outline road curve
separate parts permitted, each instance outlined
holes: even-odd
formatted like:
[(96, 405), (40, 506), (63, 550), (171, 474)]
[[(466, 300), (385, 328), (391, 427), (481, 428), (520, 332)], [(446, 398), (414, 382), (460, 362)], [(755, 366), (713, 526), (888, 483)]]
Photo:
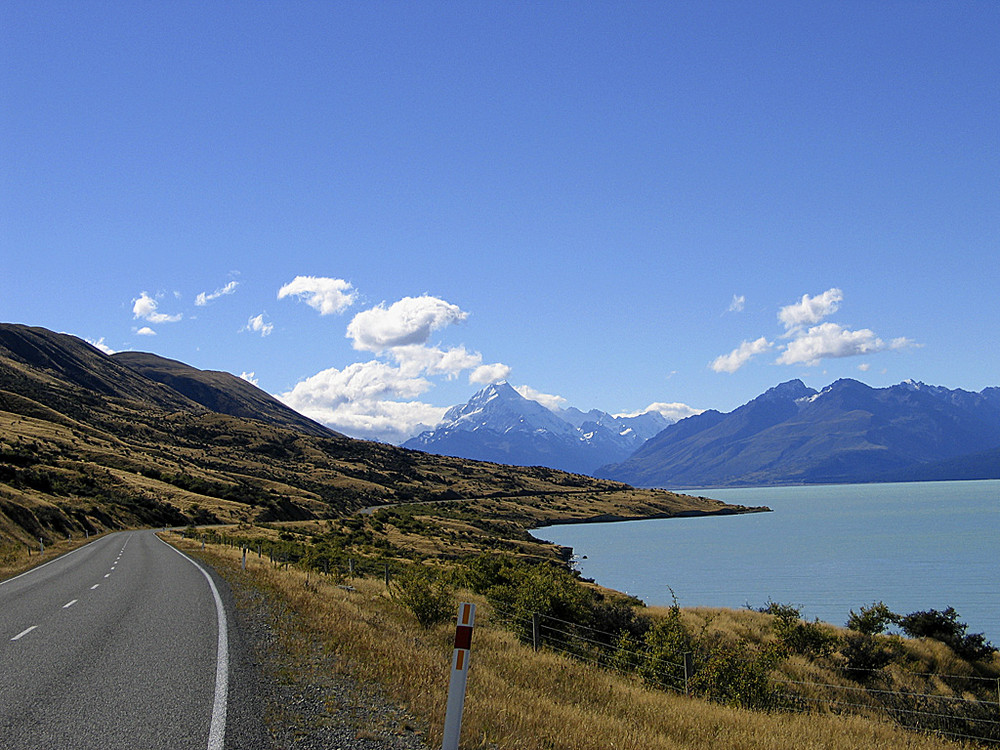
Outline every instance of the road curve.
[(22, 575), (0, 582), (0, 749), (73, 748), (79, 750), (204, 748), (214, 750), (243, 746), (233, 738), (232, 720), (226, 733), (230, 688), (229, 619), (215, 579), (204, 567), (163, 542), (148, 530), (112, 534)]

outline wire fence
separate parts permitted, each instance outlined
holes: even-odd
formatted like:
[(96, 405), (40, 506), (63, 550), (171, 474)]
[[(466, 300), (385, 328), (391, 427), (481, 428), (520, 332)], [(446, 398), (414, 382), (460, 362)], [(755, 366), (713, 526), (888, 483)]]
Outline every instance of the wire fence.
[[(1000, 745), (1000, 679), (980, 676), (840, 667), (839, 671), (852, 685), (796, 679), (775, 669), (769, 676), (770, 710), (806, 713), (819, 712), (887, 718), (905, 728), (990, 746)], [(611, 632), (543, 613), (507, 610), (494, 605), (489, 619), (513, 632), (525, 643), (598, 667), (638, 678), (661, 690), (718, 699), (700, 680), (692, 654), (683, 654), (683, 661), (671, 660), (624, 631)], [(278, 567), (293, 565), (342, 579), (346, 576), (385, 577), (387, 586), (398, 565), (387, 561), (351, 557), (337, 550), (311, 549), (300, 543), (221, 534), (210, 530), (189, 537), (241, 549)], [(951, 694), (908, 689), (898, 683), (902, 678), (936, 683)], [(984, 698), (992, 692), (996, 699)]]
[[(948, 738), (993, 746), (1000, 745), (1000, 679), (973, 675), (909, 672), (900, 676), (887, 669), (845, 669), (841, 671), (862, 673), (863, 684), (842, 684), (795, 679), (775, 671), (769, 680), (777, 699), (776, 710), (805, 713), (818, 712), (888, 718), (907, 729), (932, 733)], [(519, 635), (526, 643), (600, 667), (639, 676), (656, 687), (682, 694), (692, 694), (691, 685), (695, 676), (693, 661), (686, 659), (684, 663), (661, 659), (649, 664), (650, 652), (616, 634), (599, 630), (541, 613), (517, 613), (494, 608), (491, 613), (496, 621)], [(893, 686), (900, 677), (934, 680), (955, 694), (930, 693)], [(995, 689), (995, 698), (989, 701), (980, 696)], [(973, 689), (982, 695), (968, 695)]]

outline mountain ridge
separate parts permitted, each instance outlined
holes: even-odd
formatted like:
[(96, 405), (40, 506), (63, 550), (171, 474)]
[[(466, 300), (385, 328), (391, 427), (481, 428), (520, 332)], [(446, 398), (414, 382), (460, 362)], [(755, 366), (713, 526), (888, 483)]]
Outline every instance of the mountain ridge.
[(854, 379), (840, 379), (818, 392), (798, 380), (783, 382), (729, 413), (707, 412), (676, 422), (648, 441), (625, 461), (601, 467), (594, 475), (644, 486), (696, 487), (812, 483), (845, 483), (932, 478), (1000, 478), (1000, 465), (991, 449), (1000, 448), (1000, 388), (976, 393), (908, 381), (879, 390)]
[(596, 409), (586, 412), (574, 408), (553, 410), (523, 396), (504, 380), (484, 387), (465, 403), (451, 407), (437, 426), (403, 442), (402, 447), (436, 454), (524, 466), (541, 465), (557, 469), (587, 474), (606, 462), (625, 459), (648, 438), (669, 422), (657, 412), (648, 412), (632, 417), (616, 417)]

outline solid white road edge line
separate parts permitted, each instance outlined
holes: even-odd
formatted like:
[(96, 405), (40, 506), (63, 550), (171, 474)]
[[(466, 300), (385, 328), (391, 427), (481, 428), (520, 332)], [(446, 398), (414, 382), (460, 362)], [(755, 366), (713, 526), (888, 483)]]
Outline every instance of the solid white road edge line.
[(205, 569), (196, 561), (154, 534), (156, 539), (187, 560), (199, 570), (208, 582), (214, 598), (217, 611), (218, 625), (218, 633), (215, 694), (207, 750), (223, 750), (224, 744), (228, 691), (228, 645), (227, 622), (224, 606), (214, 581)]

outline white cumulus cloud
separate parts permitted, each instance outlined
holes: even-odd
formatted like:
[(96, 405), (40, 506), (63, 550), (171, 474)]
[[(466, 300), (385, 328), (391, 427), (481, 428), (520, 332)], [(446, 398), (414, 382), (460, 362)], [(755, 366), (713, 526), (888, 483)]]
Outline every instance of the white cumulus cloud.
[(514, 386), (514, 389), (523, 397), (529, 400), (536, 401), (546, 408), (552, 411), (556, 411), (561, 408), (568, 401), (563, 397), (558, 395), (548, 394), (537, 390), (527, 385)]
[(234, 293), (238, 285), (238, 281), (231, 281), (223, 287), (217, 289), (210, 293), (202, 292), (197, 295), (195, 301), (195, 306), (205, 306), (210, 302), (223, 296), (230, 295)]
[(147, 326), (145, 326), (140, 328), (135, 331), (137, 335), (144, 336), (155, 336), (157, 335), (155, 330)]
[(837, 311), (843, 299), (843, 292), (837, 288), (832, 288), (814, 297), (804, 294), (799, 302), (782, 307), (779, 311), (778, 317), (785, 327), (789, 334), (803, 327), (815, 324)]
[(423, 430), (432, 428), (442, 419), (447, 407), (437, 407), (415, 400), (432, 386), (425, 378), (407, 375), (399, 368), (377, 361), (350, 364), (343, 369), (329, 368), (296, 384), (292, 390), (278, 396), (288, 406), (334, 429), (355, 437), (398, 443)]
[(270, 335), (274, 329), (274, 325), (265, 320), (265, 313), (258, 314), (260, 315), (250, 317), (244, 329), (242, 329), (258, 333), (263, 337)]
[(753, 341), (743, 341), (741, 345), (728, 354), (717, 357), (710, 365), (715, 372), (735, 373), (755, 356), (769, 350), (773, 345), (763, 336)]
[(324, 277), (304, 276), (297, 276), (290, 282), (281, 287), (278, 292), (278, 300), (292, 295), (298, 298), (324, 315), (341, 313), (353, 304), (356, 299), (357, 295), (350, 283), (342, 279)]
[(249, 383), (255, 386), (259, 386), (259, 382), (254, 371), (247, 372), (242, 371), (239, 377)]
[(865, 355), (890, 349), (897, 349), (912, 345), (910, 339), (900, 338), (887, 343), (881, 339), (870, 329), (850, 330), (830, 321), (810, 328), (790, 342), (777, 360), (778, 364), (803, 364), (816, 367), (823, 359)]
[(133, 301), (133, 310), (134, 318), (139, 319), (143, 319), (155, 324), (177, 322), (182, 319), (182, 314), (170, 315), (158, 312), (158, 302), (145, 291), (140, 296)]
[[(837, 312), (845, 296), (839, 288), (834, 287), (816, 296), (805, 295), (797, 302), (781, 307), (777, 317), (785, 330), (780, 339), (791, 340), (776, 346), (762, 336), (754, 341), (745, 341), (730, 353), (716, 358), (710, 365), (717, 372), (736, 372), (755, 356), (775, 347), (780, 353), (774, 364), (816, 366), (825, 359), (867, 355), (887, 350), (900, 349), (919, 345), (908, 338), (902, 337), (886, 342), (868, 328), (853, 330), (834, 322), (821, 322), (825, 318)], [(863, 372), (869, 365), (861, 365)]]
[(501, 381), (506, 380), (511, 370), (510, 366), (500, 363), (479, 365), (470, 373), (469, 378), (470, 384), (476, 384), (487, 385)]
[(347, 327), (347, 337), (353, 340), (354, 349), (379, 352), (398, 347), (427, 343), (432, 332), (453, 323), (464, 321), (469, 315), (457, 306), (435, 297), (423, 295), (419, 297), (405, 297), (386, 308), (384, 303), (357, 314)]
[(420, 345), (397, 346), (389, 350), (389, 354), (399, 365), (402, 372), (409, 374), (445, 375), (449, 379), (455, 379), (462, 371), (478, 367), (482, 361), (482, 357), (479, 353), (467, 351), (463, 346), (444, 349)]

